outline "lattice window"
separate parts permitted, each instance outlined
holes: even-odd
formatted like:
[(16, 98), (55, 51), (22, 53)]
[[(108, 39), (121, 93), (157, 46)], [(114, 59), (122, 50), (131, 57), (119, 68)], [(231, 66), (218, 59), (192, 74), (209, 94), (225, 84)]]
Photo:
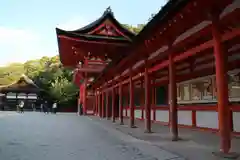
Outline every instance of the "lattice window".
[(234, 73), (229, 73), (229, 80), (228, 78), (229, 86), (228, 84), (229, 90), (229, 97), (232, 98), (240, 98), (240, 72), (234, 72), (236, 73), (232, 72)]

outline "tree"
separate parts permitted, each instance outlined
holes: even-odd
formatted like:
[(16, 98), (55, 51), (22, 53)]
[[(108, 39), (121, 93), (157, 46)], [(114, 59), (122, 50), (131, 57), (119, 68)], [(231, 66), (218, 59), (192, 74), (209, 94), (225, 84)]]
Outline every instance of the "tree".
[(46, 57), (46, 56), (39, 59), (31, 60), (30, 60), (22, 64), (23, 63), (13, 63), (9, 65), (4, 67), (0, 67), (0, 85), (8, 85), (16, 81), (24, 74), (34, 81), (35, 84), (39, 87), (45, 91), (43, 97), (44, 95), (46, 99), (54, 99), (61, 103), (67, 103), (70, 101), (75, 101), (77, 98), (78, 93), (78, 89), (72, 82), (73, 74), (72, 70), (63, 67), (60, 62), (59, 57), (60, 56)]
[(145, 25), (146, 24), (138, 24), (136, 27), (131, 25), (125, 24), (123, 24), (123, 28), (124, 27), (130, 31), (136, 34), (137, 34), (142, 30)]
[(17, 63), (13, 63), (8, 65), (7, 66), (1, 67), (0, 68), (0, 85), (7, 85), (13, 83), (13, 82), (18, 80), (21, 75), (23, 74), (24, 70), (23, 66), (21, 65), (23, 64)]
[(47, 94), (47, 95), (61, 103), (65, 103), (69, 101), (73, 101), (78, 93), (78, 89), (72, 82), (73, 75), (72, 70), (63, 67), (60, 63), (59, 56), (56, 56), (52, 57), (43, 57), (39, 60), (29, 61), (25, 63), (25, 68), (27, 76), (31, 76), (36, 85), (37, 85), (44, 90)]
[(59, 103), (62, 103), (73, 100), (76, 96), (78, 93), (78, 89), (72, 82), (68, 81), (68, 79), (66, 77), (62, 78), (58, 77), (60, 78), (55, 79), (55, 81), (51, 83), (51, 88), (50, 92), (52, 96), (54, 96), (55, 99), (58, 100)]

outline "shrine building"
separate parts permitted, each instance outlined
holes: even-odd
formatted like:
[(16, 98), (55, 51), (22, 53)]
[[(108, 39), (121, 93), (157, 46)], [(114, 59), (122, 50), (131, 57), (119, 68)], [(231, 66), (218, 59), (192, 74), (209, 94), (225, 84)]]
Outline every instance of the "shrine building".
[(129, 127), (135, 127), (135, 119), (145, 120), (145, 132), (151, 132), (151, 124), (155, 122), (169, 126), (173, 140), (178, 140), (178, 127), (185, 127), (200, 130), (216, 132), (220, 137), (220, 152), (229, 153), (231, 146), (231, 137), (240, 135), (240, 35), (240, 21), (239, 0), (170, 0), (146, 25), (140, 33), (135, 34), (123, 27), (121, 23), (116, 20), (112, 11), (109, 7), (98, 20), (82, 28), (71, 31), (56, 28), (60, 59), (63, 66), (74, 69), (74, 82), (80, 87), (79, 104), (83, 104), (84, 115), (91, 114), (105, 118), (111, 118), (114, 123), (117, 119), (121, 125), (124, 117), (129, 117)]
[(40, 99), (40, 94), (42, 91), (33, 81), (26, 76), (24, 75), (22, 75), (17, 81), (11, 84), (3, 86), (0, 86), (0, 108), (3, 110), (16, 110), (16, 108), (20, 101), (22, 101), (26, 104), (24, 104), (24, 109), (27, 110), (32, 110), (37, 104)]

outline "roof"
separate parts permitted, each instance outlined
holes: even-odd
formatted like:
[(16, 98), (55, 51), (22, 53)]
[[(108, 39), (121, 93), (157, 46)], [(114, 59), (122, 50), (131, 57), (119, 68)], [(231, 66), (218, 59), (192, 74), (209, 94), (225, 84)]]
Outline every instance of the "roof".
[(28, 92), (37, 92), (41, 90), (30, 78), (23, 74), (19, 79), (20, 80), (18, 80), (11, 84), (3, 86), (0, 86), (0, 92), (5, 92), (12, 91), (19, 92), (17, 91)]
[[(130, 53), (125, 55), (123, 55), (117, 59), (116, 59), (109, 64), (99, 76), (99, 77), (95, 79), (93, 83), (97, 82), (103, 75), (115, 66), (122, 60), (128, 56), (132, 56), (134, 53), (135, 52), (130, 52), (139, 44), (144, 42), (152, 31), (157, 29), (156, 26), (157, 23), (165, 23), (169, 18), (170, 17), (177, 13), (180, 9), (186, 5), (190, 0), (169, 0), (161, 9), (151, 20), (151, 21), (147, 23), (147, 25), (142, 29), (140, 33), (133, 38), (133, 40), (131, 48), (129, 50)], [(92, 85), (88, 86), (91, 87), (91, 86)]]
[(122, 43), (129, 43), (129, 39), (123, 38), (125, 37), (117, 36), (113, 36), (109, 37), (111, 36), (97, 35), (87, 34), (74, 32), (72, 31), (67, 31), (57, 28), (56, 27), (56, 31), (57, 35), (67, 36), (68, 37), (75, 38), (80, 40), (91, 41), (106, 42), (106, 41), (109, 42), (113, 42), (117, 43), (115, 42)]
[(124, 27), (116, 20), (112, 11), (110, 7), (108, 7), (104, 12), (102, 16), (93, 22), (88, 25), (78, 29), (71, 31), (67, 31), (68, 33), (83, 34), (89, 34), (96, 29), (101, 25), (108, 20), (113, 23), (113, 25), (117, 27), (122, 32), (130, 38), (132, 38), (136, 35), (135, 34)]
[[(73, 36), (76, 38), (98, 38), (99, 40), (104, 39), (116, 39), (132, 41), (131, 40), (134, 36), (135, 38), (135, 33), (132, 32), (127, 29), (116, 20), (110, 7), (108, 7), (105, 11), (102, 16), (93, 22), (88, 25), (78, 29), (72, 31), (68, 31), (57, 28), (56, 29), (57, 35), (63, 35), (72, 37)], [(108, 24), (110, 26), (114, 27), (118, 34), (114, 35), (109, 35), (99, 34), (99, 32), (97, 32), (101, 30), (101, 28)]]
[(112, 61), (116, 59), (123, 54), (129, 53), (125, 52), (132, 44), (132, 40), (136, 35), (130, 31), (122, 25), (116, 20), (110, 7), (108, 7), (101, 17), (87, 26), (71, 31), (67, 31), (62, 29), (56, 28), (56, 32), (58, 40), (58, 44), (60, 59), (63, 65), (69, 67), (74, 67), (90, 53), (92, 57), (103, 58), (107, 55)]

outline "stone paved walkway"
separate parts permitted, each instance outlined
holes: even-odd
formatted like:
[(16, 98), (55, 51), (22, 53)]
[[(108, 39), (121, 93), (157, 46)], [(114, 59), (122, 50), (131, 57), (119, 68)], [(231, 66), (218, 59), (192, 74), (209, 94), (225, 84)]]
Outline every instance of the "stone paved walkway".
[[(129, 128), (128, 123), (128, 119), (124, 119), (125, 125), (119, 125), (119, 121), (116, 121), (116, 123), (112, 123), (111, 120), (101, 119), (95, 116), (90, 117), (95, 120), (100, 122), (109, 127), (115, 128), (117, 130), (141, 140), (145, 141), (153, 145), (158, 147), (163, 150), (165, 150), (180, 156), (181, 157), (185, 157), (186, 159), (197, 160), (221, 160), (225, 158), (221, 158), (213, 156), (212, 152), (219, 150), (219, 137), (215, 134), (209, 132), (193, 131), (194, 130), (180, 128), (179, 130), (181, 141), (176, 142), (172, 142), (169, 132), (169, 128), (167, 126), (163, 126), (158, 124), (152, 124), (152, 129), (154, 133), (148, 134), (150, 133), (144, 133), (144, 122), (139, 120), (135, 120), (137, 128)], [(232, 145), (232, 151), (235, 152), (240, 153), (240, 138), (233, 138)]]
[(53, 114), (46, 115), (42, 113), (34, 112), (26, 112), (23, 114), (18, 114), (14, 112), (1, 112), (0, 125), (0, 160), (184, 160), (179, 155), (169, 152), (151, 144), (146, 141), (140, 140), (115, 129), (104, 124), (100, 121), (91, 120), (86, 116), (78, 116), (75, 114), (63, 114), (51, 115)]

